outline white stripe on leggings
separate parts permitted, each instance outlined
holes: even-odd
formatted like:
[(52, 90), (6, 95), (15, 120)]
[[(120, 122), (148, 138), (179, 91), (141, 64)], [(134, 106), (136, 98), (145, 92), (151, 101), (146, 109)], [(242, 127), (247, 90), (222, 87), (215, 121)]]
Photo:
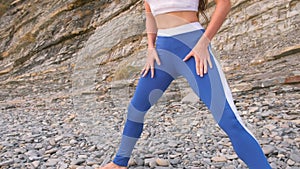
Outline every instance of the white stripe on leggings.
[(218, 61), (216, 59), (211, 49), (211, 47), (209, 47), (209, 51), (213, 57), (215, 63), (221, 80), (222, 85), (223, 85), (225, 96), (229, 104), (231, 109), (232, 109), (236, 117), (239, 122), (252, 137), (257, 141), (255, 137), (251, 132), (244, 124), (240, 116), (237, 111), (236, 106), (234, 104), (232, 95), (226, 79), (224, 74), (220, 66)]

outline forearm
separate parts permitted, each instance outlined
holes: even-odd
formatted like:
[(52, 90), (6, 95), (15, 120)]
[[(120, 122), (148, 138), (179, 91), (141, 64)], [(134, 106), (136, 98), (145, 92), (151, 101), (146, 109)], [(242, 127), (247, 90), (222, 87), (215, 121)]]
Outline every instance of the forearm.
[(148, 48), (153, 48), (155, 47), (155, 43), (157, 34), (157, 28), (155, 20), (151, 12), (146, 12), (146, 26), (147, 36)]
[(214, 37), (222, 25), (226, 18), (230, 10), (231, 6), (230, 0), (215, 0), (216, 2), (216, 8), (211, 18), (210, 22), (207, 27), (205, 32), (205, 36), (210, 40)]

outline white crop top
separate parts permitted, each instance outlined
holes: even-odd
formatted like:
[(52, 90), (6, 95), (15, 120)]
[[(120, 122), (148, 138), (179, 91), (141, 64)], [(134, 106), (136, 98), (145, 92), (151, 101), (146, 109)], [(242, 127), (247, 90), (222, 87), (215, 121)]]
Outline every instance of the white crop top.
[(198, 11), (199, 1), (200, 0), (146, 0), (150, 6), (152, 14), (155, 16), (159, 14), (168, 13), (166, 12), (183, 11)]

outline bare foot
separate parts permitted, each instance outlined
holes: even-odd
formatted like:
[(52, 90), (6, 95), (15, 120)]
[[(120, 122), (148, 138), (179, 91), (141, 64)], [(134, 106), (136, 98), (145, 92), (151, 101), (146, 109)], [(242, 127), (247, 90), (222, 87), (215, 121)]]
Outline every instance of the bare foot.
[(127, 167), (122, 167), (117, 165), (112, 162), (108, 164), (103, 167), (97, 168), (95, 169), (127, 169)]

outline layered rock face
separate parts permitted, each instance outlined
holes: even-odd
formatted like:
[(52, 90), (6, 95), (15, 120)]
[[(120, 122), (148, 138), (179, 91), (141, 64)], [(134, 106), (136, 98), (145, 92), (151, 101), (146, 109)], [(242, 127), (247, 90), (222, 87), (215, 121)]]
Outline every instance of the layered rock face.
[[(137, 0), (46, 0), (7, 0), (0, 3), (0, 110), (3, 114), (16, 111), (37, 112), (52, 111), (56, 113), (55, 118), (67, 121), (75, 118), (78, 125), (78, 132), (83, 134), (88, 140), (96, 143), (103, 142), (112, 136), (108, 133), (118, 133), (123, 125), (123, 117), (138, 80), (140, 71), (145, 61), (147, 43), (145, 28), (145, 17), (143, 11), (143, 0)], [(212, 42), (235, 98), (242, 100), (252, 97), (258, 101), (262, 97), (266, 97), (268, 101), (256, 104), (261, 108), (250, 109), (254, 112), (264, 111), (269, 108), (277, 113), (277, 108), (288, 116), (287, 120), (295, 120), (294, 124), (299, 126), (299, 122), (295, 118), (299, 113), (300, 65), (299, 55), (300, 51), (300, 2), (296, 0), (232, 0), (232, 9), (226, 21)], [(185, 79), (177, 79), (169, 88), (159, 103), (169, 105), (175, 101), (180, 102), (187, 95), (191, 93)], [(246, 112), (251, 103), (240, 103), (236, 105)], [(211, 0), (206, 14), (210, 17), (215, 5)], [(292, 136), (299, 139), (299, 133)], [(121, 117), (118, 121), (111, 119)], [(0, 120), (6, 126), (5, 120)], [(104, 127), (99, 130), (99, 125)], [(274, 115), (268, 114), (270, 118)]]
[[(69, 96), (71, 89), (100, 85), (105, 82), (122, 79), (131, 79), (143, 64), (140, 60), (144, 58), (146, 45), (145, 41), (144, 20), (142, 1), (79, 1), (25, 1), (17, 0), (2, 2), (1, 23), (0, 59), (1, 97), (1, 101), (8, 101), (20, 97), (24, 98), (30, 95), (46, 95), (53, 92), (52, 97), (61, 92)], [(275, 86), (280, 84), (298, 82), (299, 78), (298, 65), (295, 59), (299, 50), (299, 2), (294, 0), (279, 1), (252, 1), (234, 0), (232, 10), (223, 26), (214, 40), (213, 44), (218, 52), (226, 74), (230, 80), (243, 76), (232, 82), (232, 85), (240, 84), (240, 80), (246, 83), (249, 89), (260, 87)], [(287, 61), (288, 63), (276, 65), (277, 69), (268, 64), (280, 59)], [(78, 79), (81, 74), (91, 81), (81, 85)], [(215, 5), (210, 1), (209, 16)], [(130, 67), (120, 71), (124, 66)], [(90, 87), (90, 91), (97, 90)], [(121, 71), (125, 75), (119, 75)]]

